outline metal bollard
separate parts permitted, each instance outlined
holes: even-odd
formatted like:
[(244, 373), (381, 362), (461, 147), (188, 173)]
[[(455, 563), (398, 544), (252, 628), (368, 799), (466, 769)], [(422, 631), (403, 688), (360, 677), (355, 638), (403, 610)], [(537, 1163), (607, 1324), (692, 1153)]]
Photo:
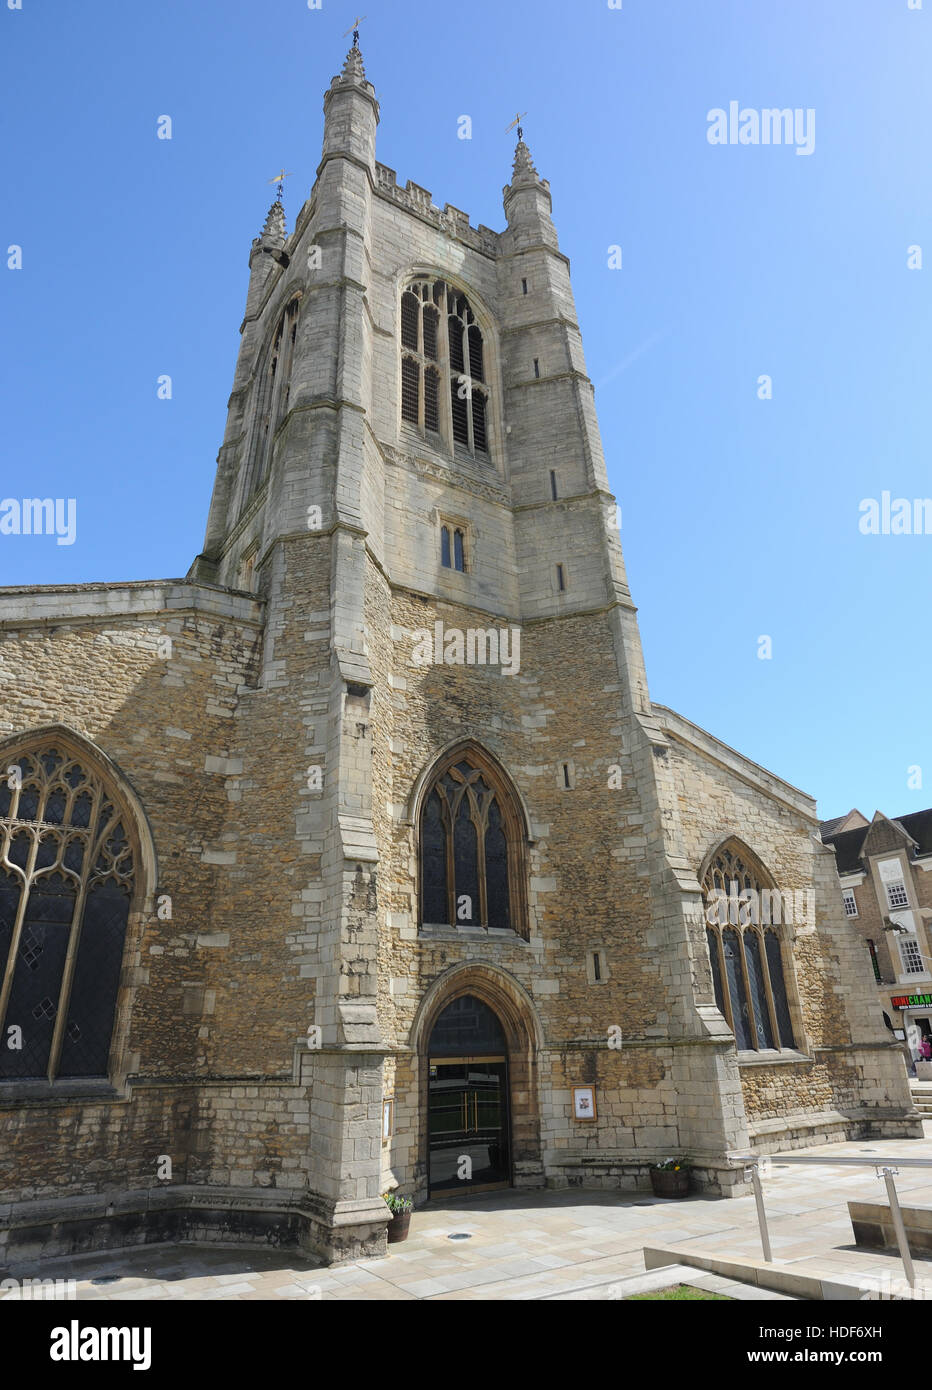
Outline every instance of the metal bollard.
[(748, 1165), (746, 1169), (746, 1175), (750, 1177), (753, 1186), (757, 1210), (763, 1254), (765, 1262), (772, 1263), (772, 1257), (766, 1213), (758, 1168), (758, 1162), (755, 1158)]
[(907, 1281), (911, 1288), (915, 1287), (915, 1274), (907, 1237), (893, 1177), (898, 1173), (898, 1169), (891, 1167), (884, 1167), (877, 1170), (877, 1175), (884, 1178), (900, 1255), (902, 1260)]

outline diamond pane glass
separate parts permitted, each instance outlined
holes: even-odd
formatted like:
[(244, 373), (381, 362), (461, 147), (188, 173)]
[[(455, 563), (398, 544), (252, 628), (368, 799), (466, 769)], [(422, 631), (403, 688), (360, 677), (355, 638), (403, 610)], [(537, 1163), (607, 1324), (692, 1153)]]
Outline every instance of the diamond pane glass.
[(428, 1050), (430, 1056), (465, 1056), (504, 1055), (508, 1049), (501, 1022), (495, 1013), (484, 1002), (467, 994), (454, 1000), (442, 1011), (431, 1033)]
[(766, 953), (781, 1045), (786, 1048), (794, 1048), (795, 1044), (784, 978), (781, 945), (776, 932), (769, 930), (765, 933)]
[(438, 793), (433, 791), (427, 801), (423, 821), (422, 838), (423, 896), (423, 921), (434, 924), (448, 924), (449, 912), (447, 885), (447, 835), (443, 820), (441, 803)]
[(64, 1076), (106, 1076), (115, 1009), (121, 971), (130, 897), (111, 881), (93, 887), (88, 895), (79, 943), (61, 1057), (60, 1074)]
[(753, 1035), (750, 1024), (749, 1008), (745, 988), (740, 956), (740, 944), (737, 932), (730, 928), (722, 931), (722, 939), (727, 979), (737, 1046), (741, 1051), (754, 1048)]
[(479, 919), (478, 853), (476, 828), (470, 815), (469, 798), (464, 795), (461, 800), (454, 828), (454, 853), (456, 898), (455, 905), (457, 922), (462, 925), (478, 925)]
[[(0, 976), (9, 995), (5, 1015), (0, 1020), (0, 1077), (32, 1080), (55, 1076), (102, 1076), (106, 1074), (134, 875), (132, 847), (117, 812), (98, 779), (55, 748), (18, 761), (30, 781), (21, 795), (0, 802), (7, 815), (0, 815), (0, 835), (7, 843), (7, 859), (23, 871), (21, 876), (0, 867)], [(17, 914), (22, 913), (22, 925), (13, 951)], [(84, 903), (81, 922), (75, 916), (79, 899)], [(65, 977), (70, 946), (74, 960)], [(23, 1045), (9, 1047), (10, 1037)], [(61, 1027), (59, 1054), (56, 1027)], [(59, 1010), (67, 1015), (60, 1025)]]
[(764, 981), (759, 937), (755, 931), (749, 930), (744, 933), (745, 952), (754, 1014), (758, 1049), (772, 1049), (774, 1045), (773, 1034)]
[(507, 852), (507, 844), (497, 804), (493, 801), (489, 809), (488, 822), (485, 837), (485, 852), (488, 916), (488, 926), (492, 928), (511, 928), (510, 915)]

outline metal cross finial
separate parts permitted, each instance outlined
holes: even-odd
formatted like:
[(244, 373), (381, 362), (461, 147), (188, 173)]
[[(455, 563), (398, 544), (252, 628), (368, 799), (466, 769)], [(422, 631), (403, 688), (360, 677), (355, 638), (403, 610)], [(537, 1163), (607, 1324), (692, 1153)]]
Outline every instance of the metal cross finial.
[(292, 176), (292, 173), (286, 173), (283, 168), (276, 176), (268, 181), (269, 184), (278, 184), (277, 195), (277, 201), (283, 202), (283, 196), (284, 180), (288, 177)]
[(513, 121), (506, 130), (507, 134), (517, 127), (517, 134), (519, 142), (523, 140), (523, 129), (521, 123), (528, 113), (518, 113)]
[(343, 37), (347, 37), (351, 32), (353, 36), (353, 48), (358, 48), (359, 44), (359, 26), (368, 16), (356, 16), (350, 29), (346, 31)]

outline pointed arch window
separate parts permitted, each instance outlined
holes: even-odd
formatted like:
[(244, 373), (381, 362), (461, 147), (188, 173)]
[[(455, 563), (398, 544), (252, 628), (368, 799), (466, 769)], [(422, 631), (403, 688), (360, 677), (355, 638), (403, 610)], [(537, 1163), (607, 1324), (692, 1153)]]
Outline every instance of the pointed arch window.
[(292, 372), (294, 363), (300, 302), (300, 297), (295, 297), (290, 302), (280, 318), (257, 382), (255, 399), (256, 403), (246, 485), (244, 492), (244, 504), (248, 502), (254, 492), (264, 482), (269, 470), (275, 433), (287, 414), (290, 401)]
[(765, 1051), (796, 1048), (787, 990), (780, 927), (782, 900), (737, 844), (726, 844), (713, 857), (702, 882), (706, 913), (706, 930), (715, 1002), (733, 1030), (738, 1051)]
[(487, 461), (489, 453), (489, 401), (483, 335), (465, 294), (443, 281), (414, 280), (406, 287), (401, 301), (402, 395), (402, 419), (426, 437), (453, 449), (465, 450), (471, 456)]
[(0, 786), (0, 1038), (0, 1080), (106, 1077), (128, 918), (135, 879), (135, 862), (124, 815), (96, 773), (61, 747), (53, 744), (17, 757), (6, 756)]
[(461, 751), (435, 769), (423, 796), (419, 830), (421, 877), (420, 924), (512, 930), (526, 937), (525, 845), (523, 817), (515, 797), (493, 765), (479, 750)]

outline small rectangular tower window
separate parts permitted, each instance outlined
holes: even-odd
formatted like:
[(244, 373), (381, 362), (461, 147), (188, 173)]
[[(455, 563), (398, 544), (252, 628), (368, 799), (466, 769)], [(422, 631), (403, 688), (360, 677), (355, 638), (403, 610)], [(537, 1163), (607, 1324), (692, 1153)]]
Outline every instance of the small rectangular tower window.
[(441, 527), (441, 563), (443, 567), (466, 573), (466, 537), (465, 528), (448, 523), (444, 523)]
[(558, 592), (565, 592), (566, 584), (564, 566), (558, 563), (555, 568), (556, 577), (556, 581)]
[(535, 378), (540, 378), (540, 366), (539, 359), (535, 358), (534, 361), (534, 366)]
[(528, 294), (528, 282), (525, 277), (522, 281), (523, 294), (526, 295)]
[(558, 500), (558, 492), (556, 472), (555, 470), (550, 470), (550, 475), (551, 495), (553, 500)]

